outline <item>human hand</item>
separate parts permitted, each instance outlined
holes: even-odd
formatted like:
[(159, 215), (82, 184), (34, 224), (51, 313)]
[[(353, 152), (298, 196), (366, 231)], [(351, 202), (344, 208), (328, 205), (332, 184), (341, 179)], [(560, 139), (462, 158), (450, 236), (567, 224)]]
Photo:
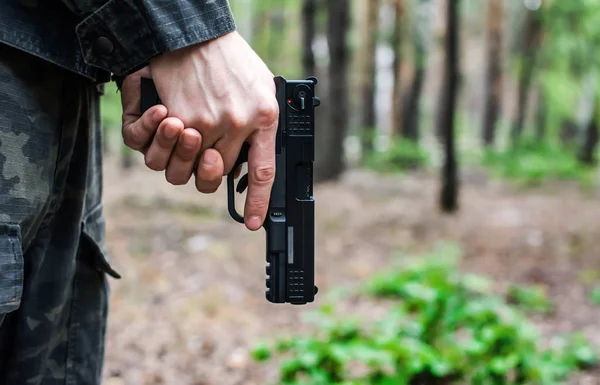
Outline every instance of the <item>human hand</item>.
[(274, 76), (260, 58), (236, 31), (215, 39), (163, 54), (151, 60), (149, 66), (152, 77), (162, 102), (168, 110), (168, 116), (180, 119), (184, 127), (196, 128), (202, 138), (200, 150), (200, 162), (196, 171), (196, 188), (203, 193), (215, 193), (222, 181), (222, 177), (231, 171), (244, 142), (250, 143), (248, 158), (249, 183), (244, 212), (246, 227), (254, 231), (262, 226), (266, 215), (275, 173), (275, 141), (279, 112), (275, 92)]
[(168, 117), (167, 108), (163, 105), (157, 105), (147, 110), (144, 114), (140, 116), (140, 89), (141, 77), (151, 77), (149, 68), (145, 67), (125, 78), (122, 85), (121, 92), (123, 112), (122, 123), (122, 134), (124, 141), (127, 146), (144, 154), (145, 162), (148, 168), (157, 171), (165, 171), (165, 176), (168, 182), (174, 185), (184, 185), (188, 183), (194, 170), (201, 146), (202, 137), (197, 130), (185, 127), (182, 121), (174, 117)]

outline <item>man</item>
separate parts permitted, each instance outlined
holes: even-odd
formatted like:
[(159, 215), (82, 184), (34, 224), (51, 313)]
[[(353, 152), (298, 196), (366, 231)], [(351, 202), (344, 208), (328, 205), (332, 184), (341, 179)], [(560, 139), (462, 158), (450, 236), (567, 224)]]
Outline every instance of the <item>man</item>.
[[(244, 141), (250, 142), (249, 188), (245, 210), (246, 226), (251, 230), (259, 230), (265, 217), (274, 174), (274, 143), (278, 114), (273, 75), (237, 32), (227, 0), (4, 0), (0, 6), (0, 384), (31, 385), (100, 384), (108, 302), (107, 276), (120, 277), (110, 266), (104, 243), (104, 220), (102, 208), (102, 155), (99, 101), (103, 84), (113, 77), (121, 88), (123, 107), (123, 136), (126, 144), (144, 153), (147, 167), (164, 172), (169, 184), (186, 184), (194, 174), (196, 188), (203, 193), (213, 193), (221, 183), (222, 176), (230, 172)], [(156, 106), (139, 117), (139, 77), (152, 76), (164, 105)]]

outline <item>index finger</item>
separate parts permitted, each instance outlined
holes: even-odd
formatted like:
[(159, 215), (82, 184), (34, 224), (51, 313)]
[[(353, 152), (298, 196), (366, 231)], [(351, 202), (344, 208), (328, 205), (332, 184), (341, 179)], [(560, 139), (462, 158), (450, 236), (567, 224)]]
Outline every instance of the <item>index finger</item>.
[(248, 229), (254, 231), (260, 229), (264, 222), (268, 210), (271, 192), (275, 176), (276, 169), (275, 162), (275, 145), (276, 127), (274, 129), (259, 131), (252, 136), (249, 142), (250, 146), (248, 154), (248, 189), (244, 211), (245, 224)]

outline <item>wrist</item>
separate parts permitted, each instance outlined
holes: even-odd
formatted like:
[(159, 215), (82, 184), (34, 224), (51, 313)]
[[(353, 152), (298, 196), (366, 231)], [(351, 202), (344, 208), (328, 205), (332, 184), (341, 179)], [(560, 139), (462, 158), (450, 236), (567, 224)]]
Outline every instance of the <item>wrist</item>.
[(218, 44), (230, 41), (233, 38), (238, 38), (239, 34), (236, 29), (232, 31), (208, 40), (193, 44), (173, 50), (165, 52), (150, 59), (149, 62), (149, 67), (151, 68), (171, 58), (177, 61), (181, 58), (191, 55), (197, 52), (205, 50)]

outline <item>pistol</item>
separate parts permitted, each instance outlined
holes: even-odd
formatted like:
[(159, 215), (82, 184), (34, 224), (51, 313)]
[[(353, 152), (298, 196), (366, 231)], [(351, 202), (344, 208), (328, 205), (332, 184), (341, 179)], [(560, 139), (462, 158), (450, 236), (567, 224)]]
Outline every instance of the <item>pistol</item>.
[[(263, 224), (266, 234), (266, 298), (269, 302), (302, 305), (313, 302), (318, 289), (314, 282), (315, 258), (313, 175), (313, 166), (315, 151), (315, 109), (321, 103), (315, 92), (318, 81), (316, 77), (310, 77), (304, 80), (287, 80), (280, 75), (274, 78), (276, 86), (276, 96), (280, 112), (275, 145), (276, 171), (266, 218)], [(243, 193), (248, 185), (248, 174), (243, 175), (234, 190), (235, 172), (238, 167), (248, 161), (249, 143), (244, 143), (234, 167), (227, 176), (228, 210), (231, 217), (239, 223), (244, 223), (243, 215), (237, 212), (235, 205), (235, 192)], [(161, 102), (160, 98), (152, 80), (147, 78), (141, 78), (141, 113)]]

